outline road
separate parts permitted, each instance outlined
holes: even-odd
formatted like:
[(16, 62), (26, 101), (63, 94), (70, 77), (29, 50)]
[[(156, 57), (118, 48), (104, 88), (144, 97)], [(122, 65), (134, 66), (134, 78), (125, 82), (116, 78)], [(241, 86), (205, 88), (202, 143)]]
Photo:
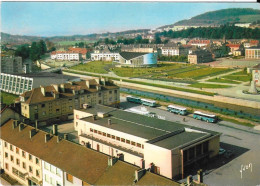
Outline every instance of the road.
[[(150, 112), (154, 112), (162, 118), (164, 118), (167, 120), (191, 126), (195, 126), (201, 128), (211, 130), (222, 133), (221, 138), (220, 136), (221, 147), (227, 150), (232, 150), (234, 153), (234, 157), (228, 159), (221, 157), (216, 161), (211, 163), (212, 164), (207, 165), (207, 170), (204, 169), (205, 174), (204, 179), (204, 183), (215, 186), (219, 186), (232, 185), (236, 186), (255, 185), (260, 185), (260, 165), (259, 161), (260, 147), (260, 132), (251, 128), (237, 125), (223, 121), (216, 124), (208, 123), (201, 121), (196, 120), (188, 116), (182, 116), (174, 114), (162, 109), (146, 107)], [(125, 98), (121, 98), (121, 108), (126, 109), (133, 108), (141, 110), (141, 105), (126, 102)], [(253, 167), (251, 172), (251, 168), (248, 168), (249, 165)], [(187, 118), (185, 122), (183, 122), (183, 118)], [(237, 126), (237, 129), (232, 127)], [(242, 165), (242, 171), (240, 170)]]

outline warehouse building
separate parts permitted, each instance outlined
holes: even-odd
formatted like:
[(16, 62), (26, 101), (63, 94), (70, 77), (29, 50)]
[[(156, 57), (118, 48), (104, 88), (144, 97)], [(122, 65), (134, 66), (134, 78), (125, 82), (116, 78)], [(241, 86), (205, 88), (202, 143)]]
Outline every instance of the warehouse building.
[(162, 120), (127, 112), (121, 110), (100, 105), (98, 105), (93, 108), (82, 109), (74, 110), (74, 126), (76, 131), (78, 131), (79, 141), (81, 144), (89, 147), (106, 154), (124, 159), (124, 161), (134, 164), (142, 168), (153, 170), (157, 174), (162, 175), (171, 179), (180, 176), (184, 177), (192, 166), (196, 163), (200, 164), (218, 155), (219, 149), (219, 140), (220, 134), (215, 132), (179, 124), (168, 121)]

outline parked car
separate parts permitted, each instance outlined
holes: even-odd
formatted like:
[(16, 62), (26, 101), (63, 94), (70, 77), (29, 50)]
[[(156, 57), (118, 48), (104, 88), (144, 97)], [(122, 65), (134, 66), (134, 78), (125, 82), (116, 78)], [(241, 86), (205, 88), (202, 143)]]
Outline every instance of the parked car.
[(224, 155), (225, 158), (231, 158), (233, 155), (234, 157), (234, 155), (233, 151), (229, 150), (228, 149)]

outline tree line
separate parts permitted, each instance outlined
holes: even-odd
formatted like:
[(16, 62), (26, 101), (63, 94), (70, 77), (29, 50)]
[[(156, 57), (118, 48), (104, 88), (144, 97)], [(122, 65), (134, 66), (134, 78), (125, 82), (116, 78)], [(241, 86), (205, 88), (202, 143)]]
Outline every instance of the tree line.
[(171, 38), (196, 38), (194, 37), (213, 39), (221, 39), (225, 37), (227, 39), (260, 39), (260, 29), (258, 28), (253, 29), (251, 28), (247, 28), (239, 27), (232, 25), (223, 25), (219, 27), (208, 27), (190, 28), (185, 30), (177, 31), (173, 31), (171, 30), (158, 33), (158, 35)]

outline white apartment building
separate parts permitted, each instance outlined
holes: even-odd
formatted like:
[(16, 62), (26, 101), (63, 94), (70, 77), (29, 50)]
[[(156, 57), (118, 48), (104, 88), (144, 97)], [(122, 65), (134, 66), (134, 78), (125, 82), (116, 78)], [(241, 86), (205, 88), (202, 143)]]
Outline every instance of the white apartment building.
[(125, 161), (146, 169), (150, 168), (156, 173), (162, 175), (171, 179), (181, 175), (183, 176), (188, 173), (189, 167), (199, 160), (206, 160), (218, 155), (219, 147), (219, 133), (208, 131), (201, 129), (197, 129), (171, 122), (152, 118), (149, 117), (127, 112), (113, 108), (100, 105), (95, 106), (97, 107), (84, 109), (74, 110), (74, 126), (76, 131), (78, 131), (79, 141), (82, 145), (92, 148), (100, 152), (113, 156), (118, 157)]
[(249, 28), (251, 24), (252, 23), (236, 23), (235, 26), (240, 27)]
[(51, 53), (51, 59), (55, 60), (59, 60), (64, 61), (62, 60), (74, 61), (78, 61), (82, 59), (82, 54), (80, 53), (75, 52), (71, 51), (55, 51)]
[(52, 186), (54, 185), (59, 186), (63, 186), (64, 184), (63, 175), (63, 171), (55, 166), (47, 162), (42, 160), (42, 170), (43, 178), (43, 182), (42, 182), (44, 186)]
[(91, 53), (91, 60), (94, 61), (114, 61), (114, 60), (118, 61), (119, 59), (119, 53), (111, 53), (107, 48), (103, 50), (95, 50), (94, 53)]

